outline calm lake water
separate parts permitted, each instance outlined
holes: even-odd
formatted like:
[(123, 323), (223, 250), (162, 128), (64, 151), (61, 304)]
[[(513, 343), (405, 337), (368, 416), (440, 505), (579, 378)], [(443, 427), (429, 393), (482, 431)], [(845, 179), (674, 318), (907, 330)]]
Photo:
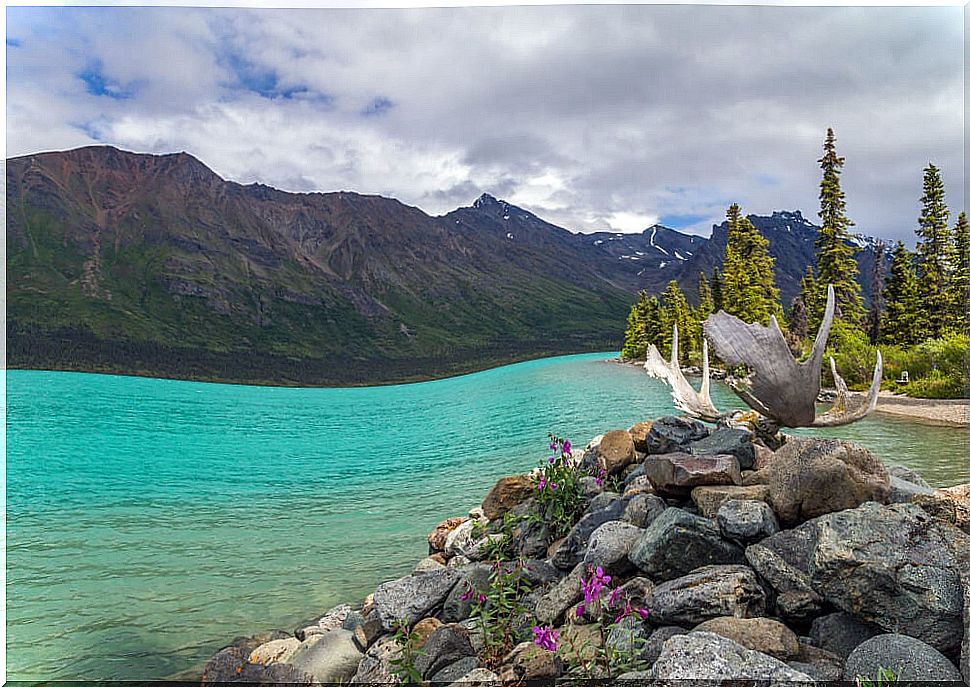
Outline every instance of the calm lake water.
[[(195, 667), (235, 636), (273, 628), (289, 629), (340, 602), (360, 600), (380, 582), (406, 573), (426, 551), (425, 535), (439, 520), (474, 508), (497, 477), (528, 470), (545, 457), (546, 432), (556, 432), (581, 446), (595, 434), (673, 412), (666, 388), (635, 368), (605, 362), (606, 353), (544, 359), (435, 382), (371, 388), (305, 389), (236, 386), (88, 374), (24, 371), (7, 372), (7, 673), (9, 679), (158, 679)], [(851, 426), (824, 432), (864, 442), (888, 463), (910, 465), (938, 486), (970, 481), (965, 431), (875, 417)], [(738, 405), (731, 392), (718, 385), (713, 394), (722, 408)]]

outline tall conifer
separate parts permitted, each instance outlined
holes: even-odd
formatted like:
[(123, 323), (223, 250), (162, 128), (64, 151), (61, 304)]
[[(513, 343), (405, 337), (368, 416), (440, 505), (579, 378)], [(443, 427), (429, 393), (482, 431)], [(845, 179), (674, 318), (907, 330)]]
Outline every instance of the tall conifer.
[(815, 278), (813, 266), (810, 263), (806, 268), (806, 272), (800, 282), (800, 297), (803, 305), (806, 310), (806, 325), (809, 330), (814, 330), (821, 321), (824, 308), (824, 302), (819, 297), (819, 290)]
[(774, 259), (768, 253), (769, 241), (759, 233), (747, 217), (742, 216), (740, 207), (733, 203), (727, 211), (728, 239), (725, 251), (723, 279), (723, 309), (745, 321), (767, 324), (771, 314), (780, 315), (779, 291), (775, 285), (773, 271)]
[(699, 276), (698, 285), (698, 305), (696, 311), (698, 320), (702, 322), (704, 320), (715, 311), (713, 297), (711, 288), (704, 272), (702, 271)]
[(955, 313), (955, 319), (961, 326), (963, 333), (970, 334), (970, 229), (965, 212), (960, 212), (953, 232), (954, 254), (954, 291), (956, 296)]
[[(817, 278), (819, 294), (824, 294), (828, 284), (832, 285), (835, 291), (837, 312), (842, 319), (853, 324), (862, 324), (863, 308), (858, 280), (858, 266), (855, 256), (857, 249), (850, 241), (848, 229), (854, 223), (845, 215), (845, 201), (839, 178), (845, 159), (836, 155), (834, 131), (829, 127), (823, 147), (823, 156), (818, 161), (823, 173), (820, 188), (820, 210), (818, 214), (822, 221), (816, 241)], [(824, 295), (819, 298), (824, 308)]]
[(719, 271), (718, 267), (715, 266), (713, 270), (711, 284), (711, 291), (714, 310), (716, 312), (723, 309), (723, 280)]
[(874, 262), (872, 272), (872, 298), (867, 319), (867, 332), (871, 343), (875, 344), (880, 337), (881, 320), (884, 308), (885, 266), (885, 244), (881, 241), (876, 241), (874, 249)]
[(668, 328), (677, 323), (681, 360), (685, 359), (687, 353), (698, 348), (699, 342), (697, 335), (697, 325), (696, 320), (686, 299), (675, 280), (670, 280), (662, 296)]
[(934, 338), (939, 337), (952, 323), (954, 293), (949, 289), (953, 264), (948, 223), (949, 212), (945, 204), (945, 191), (939, 169), (931, 163), (924, 170), (922, 208), (916, 233), (919, 238), (916, 254), (917, 275), (921, 297), (925, 308), (927, 335)]
[(892, 265), (884, 293), (885, 299), (885, 313), (881, 323), (880, 332), (883, 341), (902, 346), (908, 346), (925, 339), (925, 334), (922, 330), (922, 313), (919, 290), (914, 269), (913, 254), (908, 251), (903, 243), (898, 241), (892, 253)]

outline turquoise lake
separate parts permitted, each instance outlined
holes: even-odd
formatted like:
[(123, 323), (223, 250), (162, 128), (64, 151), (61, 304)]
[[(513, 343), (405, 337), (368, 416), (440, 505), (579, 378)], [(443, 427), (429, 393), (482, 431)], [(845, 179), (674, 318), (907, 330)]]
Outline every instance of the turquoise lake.
[[(159, 679), (193, 669), (236, 636), (274, 628), (291, 629), (340, 602), (358, 602), (380, 582), (407, 573), (426, 552), (426, 534), (438, 521), (476, 506), (497, 477), (529, 470), (546, 456), (546, 433), (554, 432), (582, 446), (596, 433), (674, 412), (666, 389), (637, 368), (605, 362), (610, 353), (549, 358), (433, 382), (369, 388), (315, 389), (253, 387), (74, 373), (7, 371), (7, 679)], [(966, 431), (922, 425), (876, 416), (854, 425), (818, 432), (853, 439), (870, 446), (886, 463), (912, 466), (938, 487), (970, 481)], [(717, 385), (713, 397), (722, 408), (740, 405), (728, 389)]]

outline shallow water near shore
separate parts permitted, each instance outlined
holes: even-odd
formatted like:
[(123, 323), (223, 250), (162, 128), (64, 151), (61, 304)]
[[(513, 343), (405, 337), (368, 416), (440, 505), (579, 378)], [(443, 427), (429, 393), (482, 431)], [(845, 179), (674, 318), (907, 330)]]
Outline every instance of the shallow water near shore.
[[(360, 600), (380, 582), (406, 573), (426, 552), (425, 534), (440, 520), (478, 505), (495, 478), (528, 470), (546, 457), (546, 432), (569, 436), (578, 447), (596, 434), (674, 412), (666, 388), (634, 367), (605, 362), (606, 352), (538, 360), (434, 382), (373, 388), (307, 389), (237, 386), (89, 374), (28, 371), (7, 372), (7, 675), (9, 679), (160, 679), (194, 668), (236, 636), (273, 628), (289, 629), (340, 602)], [(925, 425), (875, 415), (855, 425), (810, 433), (844, 437), (867, 445), (887, 463), (912, 466), (937, 487), (970, 481), (967, 430)], [(717, 384), (712, 395), (721, 408), (739, 406), (731, 391)]]

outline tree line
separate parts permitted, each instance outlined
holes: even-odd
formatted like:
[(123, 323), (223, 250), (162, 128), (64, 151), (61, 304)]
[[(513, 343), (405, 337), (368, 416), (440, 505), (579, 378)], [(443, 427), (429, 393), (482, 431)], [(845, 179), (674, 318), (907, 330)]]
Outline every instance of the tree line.
[[(931, 162), (923, 171), (923, 192), (916, 230), (916, 252), (910, 252), (901, 240), (891, 249), (889, 275), (885, 274), (887, 245), (876, 241), (872, 299), (867, 308), (862, 300), (857, 257), (860, 248), (853, 240), (840, 178), (845, 159), (837, 154), (833, 129), (827, 129), (822, 156), (818, 161), (822, 174), (819, 194), (821, 223), (815, 245), (815, 264), (808, 266), (797, 295), (785, 310), (773, 274), (774, 260), (768, 252), (769, 242), (734, 203), (727, 209), (728, 238), (721, 271), (715, 268), (709, 282), (704, 272), (699, 277), (697, 305), (690, 305), (674, 279), (659, 297), (642, 292), (630, 310), (622, 353), (623, 359), (643, 358), (650, 343), (669, 353), (672, 324), (677, 323), (682, 350), (686, 357), (699, 351), (702, 339), (701, 324), (711, 313), (721, 309), (746, 321), (767, 324), (771, 316), (775, 316), (796, 355), (804, 351), (823, 316), (827, 284), (834, 285), (837, 321), (832, 338), (833, 353), (862, 346), (880, 344), (907, 350), (934, 341), (957, 339), (956, 346), (966, 352), (966, 336), (970, 326), (970, 231), (965, 212), (961, 212), (951, 229), (941, 171)], [(961, 384), (949, 381), (949, 396)]]

